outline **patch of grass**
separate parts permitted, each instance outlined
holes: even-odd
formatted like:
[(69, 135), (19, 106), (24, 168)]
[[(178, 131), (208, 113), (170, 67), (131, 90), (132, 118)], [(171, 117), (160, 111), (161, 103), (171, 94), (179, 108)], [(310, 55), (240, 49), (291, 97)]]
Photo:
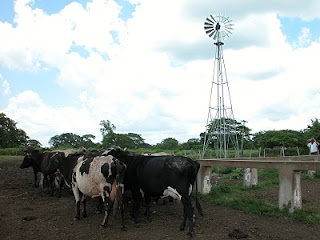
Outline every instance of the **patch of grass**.
[(247, 213), (285, 219), (300, 222), (306, 224), (320, 224), (320, 210), (305, 205), (302, 210), (296, 210), (292, 213), (287, 209), (280, 210), (277, 204), (272, 204), (261, 199), (256, 198), (255, 193), (260, 190), (274, 187), (278, 187), (278, 173), (275, 171), (265, 170), (260, 174), (259, 172), (259, 179), (262, 178), (265, 180), (259, 182), (258, 186), (250, 188), (245, 187), (241, 184), (234, 184), (222, 183), (212, 187), (211, 193), (205, 195), (201, 195), (201, 199), (202, 199), (213, 204), (229, 207)]

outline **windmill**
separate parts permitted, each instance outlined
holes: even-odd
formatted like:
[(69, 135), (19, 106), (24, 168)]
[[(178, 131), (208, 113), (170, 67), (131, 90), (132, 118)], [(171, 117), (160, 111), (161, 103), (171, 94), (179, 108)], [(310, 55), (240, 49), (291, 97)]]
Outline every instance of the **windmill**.
[(209, 37), (215, 40), (214, 44), (216, 48), (214, 63), (213, 76), (210, 94), (209, 104), (209, 108), (206, 125), (206, 130), (205, 134), (202, 155), (203, 159), (209, 145), (214, 146), (217, 158), (228, 158), (228, 151), (231, 146), (234, 148), (237, 154), (239, 153), (236, 127), (231, 100), (231, 96), (227, 76), (223, 55), (223, 50), (222, 48), (224, 44), (222, 41), (226, 39), (231, 35), (233, 28), (232, 20), (228, 17), (220, 14), (215, 15), (210, 15), (204, 23), (204, 30)]

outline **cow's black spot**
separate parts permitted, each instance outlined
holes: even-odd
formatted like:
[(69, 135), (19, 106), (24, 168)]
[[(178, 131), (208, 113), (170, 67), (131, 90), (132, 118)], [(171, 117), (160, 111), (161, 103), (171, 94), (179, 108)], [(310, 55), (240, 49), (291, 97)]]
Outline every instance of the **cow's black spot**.
[(104, 188), (104, 192), (110, 192), (111, 190), (109, 186), (105, 186)]
[(81, 174), (82, 176), (84, 173), (89, 174), (90, 162), (92, 161), (85, 160), (82, 164), (79, 170)]
[(109, 165), (108, 163), (104, 163), (101, 167), (101, 172), (105, 178), (105, 180), (106, 178), (108, 183), (109, 181)]

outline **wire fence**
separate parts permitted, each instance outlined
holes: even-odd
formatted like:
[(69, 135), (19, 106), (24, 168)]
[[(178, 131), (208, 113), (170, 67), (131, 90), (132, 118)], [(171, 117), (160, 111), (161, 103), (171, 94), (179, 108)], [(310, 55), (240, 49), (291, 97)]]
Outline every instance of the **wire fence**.
[[(308, 149), (296, 147), (288, 147), (290, 148), (282, 147), (278, 147), (276, 148), (268, 148), (250, 149), (246, 149), (240, 152), (238, 152), (234, 150), (229, 150), (227, 154), (228, 159), (229, 158), (242, 157), (274, 157), (289, 156), (293, 156), (308, 155), (309, 153)], [(200, 150), (184, 150), (181, 155), (182, 155), (196, 159), (198, 159), (202, 158), (202, 151)], [(207, 148), (206, 153), (204, 158), (208, 159), (213, 158), (219, 158), (219, 154), (215, 149), (211, 149)]]

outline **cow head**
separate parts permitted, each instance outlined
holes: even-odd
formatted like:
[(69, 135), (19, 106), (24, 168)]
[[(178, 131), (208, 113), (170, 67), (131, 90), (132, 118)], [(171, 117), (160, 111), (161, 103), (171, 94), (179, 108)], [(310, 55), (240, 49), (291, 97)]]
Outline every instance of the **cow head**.
[(32, 148), (28, 148), (28, 149), (24, 151), (26, 155), (23, 160), (20, 166), (20, 168), (27, 168), (33, 165), (33, 162), (37, 157), (40, 153), (39, 150)]

